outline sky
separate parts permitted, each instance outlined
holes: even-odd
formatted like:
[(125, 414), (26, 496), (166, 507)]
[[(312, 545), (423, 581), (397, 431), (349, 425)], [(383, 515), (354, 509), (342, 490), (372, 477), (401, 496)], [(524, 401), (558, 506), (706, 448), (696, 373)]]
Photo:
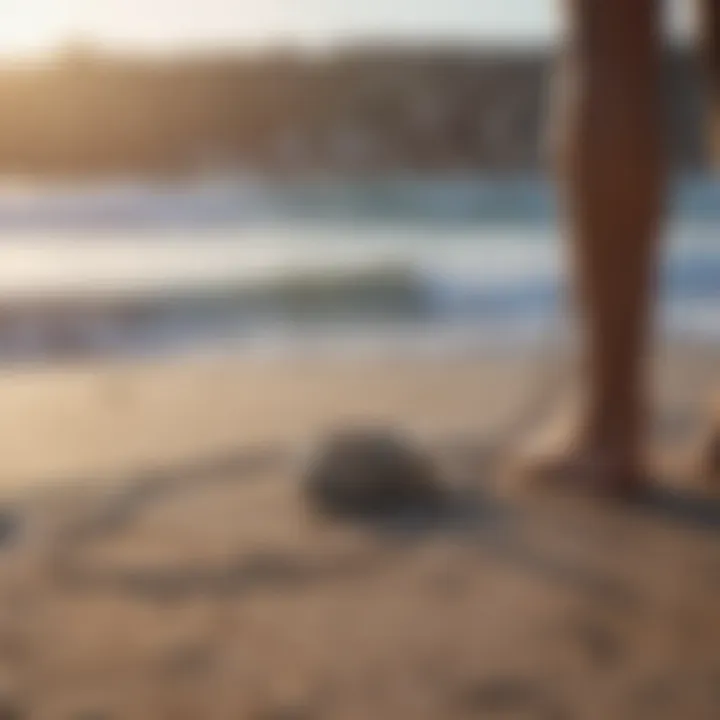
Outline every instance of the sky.
[(360, 37), (461, 38), (521, 43), (549, 41), (556, 29), (555, 0), (0, 0), (0, 54), (49, 50), (70, 39), (117, 45), (140, 45), (147, 46), (261, 44), (280, 42), (324, 44)]
[(191, 46), (205, 47), (283, 43), (322, 45), (360, 38), (389, 38), (430, 39), (521, 44), (549, 43), (558, 31), (558, 0), (0, 0), (0, 54), (48, 52), (67, 41), (83, 41), (114, 46), (168, 49)]

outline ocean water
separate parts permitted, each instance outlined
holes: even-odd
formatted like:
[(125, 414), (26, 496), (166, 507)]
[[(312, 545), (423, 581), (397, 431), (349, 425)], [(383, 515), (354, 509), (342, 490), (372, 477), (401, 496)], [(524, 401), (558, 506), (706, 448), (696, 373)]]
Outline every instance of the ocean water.
[[(236, 178), (181, 185), (153, 185), (131, 182), (88, 188), (4, 187), (0, 192), (0, 361), (48, 360), (60, 355), (137, 355), (225, 351), (353, 353), (406, 352), (444, 355), (561, 342), (572, 326), (572, 313), (568, 311), (566, 263), (551, 186), (540, 179), (402, 178), (357, 182), (320, 179), (285, 183)], [(673, 340), (720, 344), (720, 184), (697, 177), (679, 182), (674, 190), (662, 269), (659, 325), (663, 336)]]

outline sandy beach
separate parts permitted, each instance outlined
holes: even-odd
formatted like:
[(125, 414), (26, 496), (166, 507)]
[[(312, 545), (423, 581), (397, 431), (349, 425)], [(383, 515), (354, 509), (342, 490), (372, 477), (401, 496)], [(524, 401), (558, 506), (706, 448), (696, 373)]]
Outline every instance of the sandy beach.
[[(527, 357), (497, 359), (285, 360), (220, 358), (8, 371), (0, 380), (0, 480), (8, 509), (2, 527), (0, 613), (0, 717), (60, 720), (393, 718), (717, 718), (720, 714), (720, 534), (720, 515), (712, 501), (631, 508), (574, 502), (498, 500), (492, 492), (491, 469), (476, 450), (519, 411), (542, 383)], [(308, 439), (341, 422), (385, 423), (415, 432), (434, 450), (449, 475), (478, 490), (460, 511), (426, 522), (349, 525), (316, 517), (301, 501), (295, 452)], [(690, 484), (689, 474), (670, 461), (697, 431), (709, 398), (714, 356), (685, 351), (666, 353), (658, 372), (659, 403), (654, 452), (664, 482), (677, 487)]]
[[(468, 2), (289, 0), (273, 2), (12, 1), (0, 27), (0, 475), (0, 720), (720, 720), (720, 186), (711, 157), (720, 140), (720, 2)], [(553, 435), (582, 462), (544, 483), (523, 483), (518, 468)], [(657, 340), (646, 372), (637, 364), (651, 334)], [(652, 421), (640, 428), (647, 388)]]

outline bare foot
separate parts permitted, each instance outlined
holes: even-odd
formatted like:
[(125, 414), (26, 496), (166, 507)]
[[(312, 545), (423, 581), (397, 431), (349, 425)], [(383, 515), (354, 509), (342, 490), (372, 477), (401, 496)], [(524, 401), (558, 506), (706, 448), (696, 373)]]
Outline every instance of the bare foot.
[(710, 428), (701, 442), (699, 449), (695, 452), (693, 461), (696, 466), (696, 473), (702, 486), (707, 489), (720, 490), (720, 423), (716, 418), (712, 423)]
[(532, 457), (520, 457), (509, 470), (508, 488), (510, 492), (531, 495), (548, 495), (587, 496), (610, 499), (631, 499), (637, 497), (647, 484), (642, 471), (637, 467), (597, 451), (578, 450)]
[[(519, 449), (515, 456), (511, 458), (502, 480), (503, 488), (512, 494), (529, 495), (549, 495), (586, 496), (611, 499), (626, 499), (638, 496), (647, 485), (644, 471), (635, 451), (627, 442), (615, 443), (601, 442), (585, 437), (575, 430), (558, 430), (557, 426), (548, 432), (544, 432)], [(565, 423), (566, 428), (572, 425)], [(575, 428), (582, 426), (576, 423)]]

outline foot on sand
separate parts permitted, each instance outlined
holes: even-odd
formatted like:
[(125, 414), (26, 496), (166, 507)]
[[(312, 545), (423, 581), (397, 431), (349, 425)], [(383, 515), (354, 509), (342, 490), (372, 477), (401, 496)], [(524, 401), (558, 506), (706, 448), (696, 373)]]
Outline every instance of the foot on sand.
[(647, 484), (644, 475), (640, 469), (600, 452), (591, 452), (578, 450), (532, 457), (523, 457), (516, 459), (510, 471), (510, 479), (506, 481), (510, 492), (531, 495), (540, 495), (547, 494), (591, 496), (613, 500), (633, 499), (640, 495)]
[(701, 484), (705, 489), (712, 490), (720, 490), (720, 423), (716, 419), (712, 424), (709, 430), (701, 441), (699, 449), (693, 461), (696, 465), (696, 473)]
[(642, 495), (647, 486), (647, 478), (636, 453), (624, 443), (607, 443), (584, 437), (578, 438), (578, 434), (571, 431), (561, 432), (556, 431), (537, 436), (535, 440), (520, 448), (509, 461), (507, 471), (503, 473), (501, 489), (515, 495), (553, 495), (588, 496), (607, 499), (634, 499)]

